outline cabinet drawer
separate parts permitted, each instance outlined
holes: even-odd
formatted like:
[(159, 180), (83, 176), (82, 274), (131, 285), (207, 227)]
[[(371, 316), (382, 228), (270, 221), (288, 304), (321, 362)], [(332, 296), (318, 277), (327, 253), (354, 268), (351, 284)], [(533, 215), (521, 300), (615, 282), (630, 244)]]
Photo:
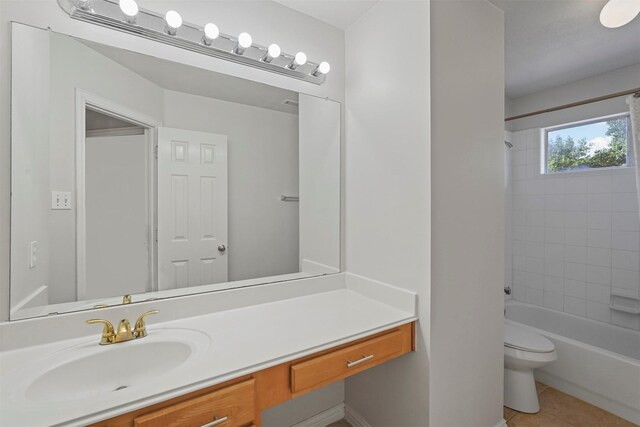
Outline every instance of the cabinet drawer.
[(178, 404), (161, 409), (151, 413), (139, 416), (134, 419), (134, 426), (139, 427), (198, 427), (202, 426), (237, 427), (251, 424), (254, 419), (255, 389), (254, 384), (255, 380), (251, 379), (189, 400)]
[(406, 332), (410, 329), (403, 328), (394, 330), (386, 334), (333, 351), (318, 357), (291, 365), (291, 390), (294, 396), (298, 395), (365, 370), (407, 352), (411, 351), (411, 336)]

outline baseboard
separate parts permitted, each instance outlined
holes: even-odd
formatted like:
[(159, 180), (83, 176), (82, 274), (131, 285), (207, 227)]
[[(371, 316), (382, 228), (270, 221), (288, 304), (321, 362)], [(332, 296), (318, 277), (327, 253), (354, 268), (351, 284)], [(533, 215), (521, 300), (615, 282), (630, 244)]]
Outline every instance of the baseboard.
[(325, 427), (330, 424), (336, 422), (345, 418), (345, 405), (341, 403), (330, 408), (322, 412), (295, 424), (295, 425), (291, 427)]
[(495, 427), (507, 427), (507, 425), (506, 420), (502, 419), (500, 422), (495, 425)]
[(371, 425), (358, 413), (348, 406), (345, 406), (345, 417), (348, 422), (354, 427), (371, 427)]

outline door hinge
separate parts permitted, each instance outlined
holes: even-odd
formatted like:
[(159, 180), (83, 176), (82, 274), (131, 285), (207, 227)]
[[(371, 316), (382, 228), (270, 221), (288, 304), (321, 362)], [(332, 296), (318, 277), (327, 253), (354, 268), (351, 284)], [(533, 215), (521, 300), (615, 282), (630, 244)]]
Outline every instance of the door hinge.
[(156, 146), (158, 145), (154, 146), (154, 157), (157, 161), (158, 157), (158, 146)]

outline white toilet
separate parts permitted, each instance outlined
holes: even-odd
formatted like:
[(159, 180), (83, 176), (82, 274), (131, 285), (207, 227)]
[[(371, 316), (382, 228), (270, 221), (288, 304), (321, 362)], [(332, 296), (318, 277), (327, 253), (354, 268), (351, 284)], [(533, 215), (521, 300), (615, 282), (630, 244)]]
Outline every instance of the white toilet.
[(533, 370), (553, 361), (558, 357), (553, 343), (544, 336), (517, 326), (509, 322), (505, 322), (504, 341), (504, 406), (508, 407), (517, 411), (528, 413), (537, 413), (540, 409), (533, 374)]

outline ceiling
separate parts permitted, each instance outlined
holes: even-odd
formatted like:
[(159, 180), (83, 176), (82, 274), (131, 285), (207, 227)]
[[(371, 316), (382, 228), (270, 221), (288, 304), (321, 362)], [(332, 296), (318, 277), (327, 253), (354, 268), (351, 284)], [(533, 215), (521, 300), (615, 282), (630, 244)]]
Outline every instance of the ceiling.
[(378, 0), (274, 0), (285, 6), (341, 29), (344, 30), (378, 2)]
[(599, 23), (599, 14), (607, 0), (490, 0), (505, 12), (505, 42), (506, 92), (507, 96), (512, 99), (632, 65), (640, 63), (640, 17), (636, 17), (632, 22), (618, 29), (607, 29)]
[[(81, 39), (76, 39), (83, 44), (134, 72), (164, 89), (206, 97), (219, 99), (288, 113), (297, 114), (298, 93), (268, 85), (175, 62), (160, 59), (155, 57), (96, 43)], [(285, 100), (297, 101), (295, 104), (283, 104)]]

